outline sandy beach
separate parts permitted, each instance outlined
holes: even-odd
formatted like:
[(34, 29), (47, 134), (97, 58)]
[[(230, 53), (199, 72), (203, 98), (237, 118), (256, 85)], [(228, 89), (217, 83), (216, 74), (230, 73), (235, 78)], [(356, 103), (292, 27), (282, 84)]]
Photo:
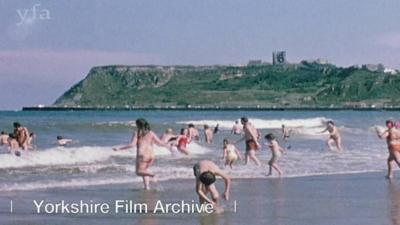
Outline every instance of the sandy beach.
[[(234, 179), (230, 202), (224, 203), (226, 211), (221, 214), (151, 214), (122, 214), (66, 215), (58, 214), (54, 215), (36, 214), (34, 205), (32, 201), (41, 199), (51, 202), (56, 202), (61, 200), (76, 201), (83, 200), (101, 202), (113, 202), (117, 199), (133, 200), (137, 202), (145, 202), (153, 206), (158, 199), (167, 202), (179, 202), (183, 200), (189, 202), (197, 198), (193, 186), (193, 180), (183, 179), (160, 182), (157, 186), (158, 191), (142, 191), (139, 186), (135, 187), (131, 184), (124, 184), (88, 187), (66, 188), (16, 192), (5, 192), (0, 194), (1, 208), (0, 221), (4, 224), (22, 225), (41, 224), (180, 224), (276, 224), (295, 225), (318, 224), (323, 225), (346, 224), (350, 225), (369, 224), (400, 224), (400, 185), (398, 180), (391, 181), (385, 180), (383, 172), (358, 174), (305, 177), (279, 179), (275, 178), (263, 179)], [(10, 215), (9, 200), (13, 200), (13, 213)], [(236, 199), (237, 211), (233, 212), (233, 203)], [(222, 181), (218, 181), (218, 186), (222, 186)]]

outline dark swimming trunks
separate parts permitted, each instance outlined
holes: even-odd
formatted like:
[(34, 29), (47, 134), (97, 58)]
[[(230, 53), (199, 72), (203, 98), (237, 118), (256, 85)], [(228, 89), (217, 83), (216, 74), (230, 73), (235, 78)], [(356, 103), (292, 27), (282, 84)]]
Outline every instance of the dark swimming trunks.
[(247, 140), (246, 143), (246, 151), (253, 150), (258, 150), (258, 149), (257, 145), (255, 141), (251, 139), (252, 140)]

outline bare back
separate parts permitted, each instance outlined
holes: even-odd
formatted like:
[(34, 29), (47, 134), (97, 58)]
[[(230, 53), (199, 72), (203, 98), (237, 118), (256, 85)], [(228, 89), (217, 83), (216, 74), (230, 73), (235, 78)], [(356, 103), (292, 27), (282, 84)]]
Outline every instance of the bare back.
[(252, 140), (256, 141), (257, 139), (257, 135), (258, 133), (256, 129), (252, 124), (248, 122), (248, 124), (247, 122), (243, 129), (244, 131), (245, 138), (246, 142), (248, 140)]

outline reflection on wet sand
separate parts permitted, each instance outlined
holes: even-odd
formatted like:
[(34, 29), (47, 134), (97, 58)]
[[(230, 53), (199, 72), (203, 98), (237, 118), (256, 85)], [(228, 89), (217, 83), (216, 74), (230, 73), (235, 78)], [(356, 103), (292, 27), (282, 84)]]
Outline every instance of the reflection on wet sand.
[[(156, 191), (143, 191), (138, 197), (138, 202), (145, 203), (147, 204), (148, 208), (148, 212), (152, 212), (157, 202), (160, 198), (159, 193)], [(149, 214), (140, 216), (138, 224), (149, 225), (159, 225), (161, 220), (155, 216), (150, 213)]]
[(388, 187), (389, 191), (388, 191), (390, 206), (389, 204), (390, 210), (389, 208), (390, 212), (391, 220), (393, 225), (400, 225), (400, 189), (398, 185), (395, 181), (389, 181), (389, 183)]
[(282, 220), (285, 214), (284, 210), (285, 200), (285, 192), (283, 182), (285, 182), (281, 179), (271, 179), (269, 181), (272, 193), (271, 196), (274, 196), (273, 204), (272, 213), (276, 219), (276, 221), (275, 221), (277, 225), (284, 225), (284, 223)]

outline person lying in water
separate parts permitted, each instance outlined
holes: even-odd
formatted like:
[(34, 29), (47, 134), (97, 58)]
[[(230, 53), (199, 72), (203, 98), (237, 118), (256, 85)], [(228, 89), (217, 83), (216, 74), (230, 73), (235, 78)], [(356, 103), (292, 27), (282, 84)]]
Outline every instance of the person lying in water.
[(151, 131), (150, 124), (144, 119), (141, 118), (136, 120), (136, 132), (132, 136), (131, 142), (127, 145), (119, 148), (113, 148), (114, 151), (125, 150), (136, 146), (136, 174), (142, 177), (145, 191), (150, 189), (150, 179), (154, 178), (155, 174), (148, 169), (154, 164), (155, 158), (153, 148), (153, 144), (155, 144), (166, 148), (170, 150), (170, 145), (163, 143), (153, 131)]
[[(219, 205), (219, 197), (220, 199), (219, 193), (215, 185), (216, 175), (222, 177), (225, 183), (225, 189), (223, 195), (224, 200), (229, 200), (229, 197), (231, 185), (231, 181), (230, 177), (221, 170), (216, 164), (211, 161), (207, 160), (202, 160), (195, 164), (193, 168), (196, 181), (196, 193), (198, 194), (200, 203), (211, 203), (214, 207), (214, 209), (217, 209)], [(211, 197), (207, 196), (210, 194)]]
[(57, 144), (60, 146), (65, 146), (72, 143), (73, 141), (72, 139), (68, 139), (61, 136), (57, 136)]

